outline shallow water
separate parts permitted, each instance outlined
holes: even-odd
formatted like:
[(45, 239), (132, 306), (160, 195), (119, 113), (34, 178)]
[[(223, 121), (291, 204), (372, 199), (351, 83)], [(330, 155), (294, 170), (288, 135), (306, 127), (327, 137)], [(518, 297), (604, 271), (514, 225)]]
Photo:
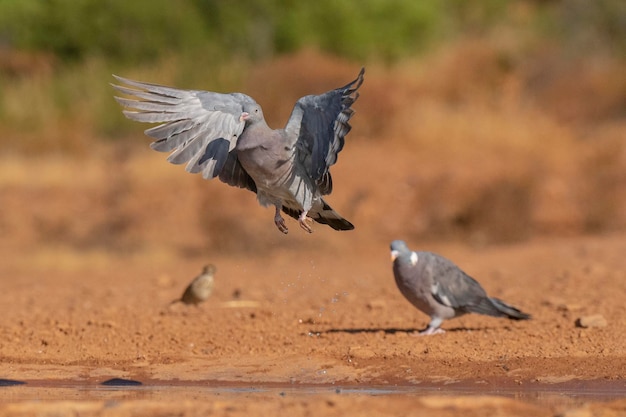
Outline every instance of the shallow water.
[(114, 401), (145, 399), (180, 401), (186, 399), (208, 398), (212, 397), (227, 398), (245, 396), (272, 397), (334, 395), (361, 396), (424, 396), (433, 395), (466, 396), (501, 396), (543, 405), (570, 405), (593, 401), (606, 401), (626, 397), (626, 381), (596, 380), (592, 381), (574, 380), (550, 384), (533, 382), (515, 383), (508, 381), (463, 381), (440, 383), (424, 382), (416, 384), (355, 385), (329, 384), (267, 383), (247, 383), (206, 380), (202, 381), (168, 380), (134, 380), (113, 378), (104, 380), (0, 380), (0, 398), (11, 401), (97, 400)]

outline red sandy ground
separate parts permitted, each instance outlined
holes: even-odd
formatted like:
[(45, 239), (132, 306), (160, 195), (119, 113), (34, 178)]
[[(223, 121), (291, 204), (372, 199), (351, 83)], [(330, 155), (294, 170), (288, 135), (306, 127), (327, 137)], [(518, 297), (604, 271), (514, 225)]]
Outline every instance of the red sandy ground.
[[(414, 230), (421, 214), (411, 210), (411, 161), (397, 154), (391, 167), (362, 172), (356, 168), (375, 154), (367, 144), (337, 165), (336, 190), (328, 201), (357, 225), (355, 232), (338, 233), (318, 224), (309, 236), (291, 220), (287, 237), (275, 230), (271, 210), (259, 207), (251, 193), (195, 178), (163, 162), (161, 156), (143, 152), (116, 165), (106, 152), (81, 162), (73, 159), (5, 159), (2, 167), (1, 263), (0, 378), (31, 382), (21, 387), (0, 387), (0, 414), (5, 416), (248, 415), (312, 415), (557, 416), (626, 416), (626, 400), (601, 401), (596, 398), (540, 402), (542, 392), (587, 385), (626, 394), (626, 234), (617, 232), (594, 236), (544, 237), (535, 235), (506, 244), (490, 244), (489, 233), (474, 232), (467, 240), (420, 240)], [(413, 248), (438, 252), (453, 260), (492, 294), (532, 314), (534, 320), (517, 322), (472, 315), (445, 322), (446, 334), (414, 338), (413, 331), (424, 327), (429, 320), (403, 299), (393, 283), (388, 245), (393, 238), (405, 238)], [(218, 266), (214, 296), (198, 307), (170, 304), (208, 261)], [(334, 393), (332, 386), (351, 388), (410, 386), (437, 386), (436, 395), (363, 395)], [(96, 390), (95, 385), (112, 377), (140, 380), (147, 384), (178, 384), (178, 388), (130, 392)], [(276, 386), (267, 393), (206, 393), (201, 387)], [(577, 318), (601, 313), (608, 326), (584, 329), (575, 325)], [(498, 389), (531, 393), (520, 398), (493, 396)], [(63, 384), (83, 384), (90, 389), (63, 388)], [(462, 395), (483, 390), (485, 395)]]

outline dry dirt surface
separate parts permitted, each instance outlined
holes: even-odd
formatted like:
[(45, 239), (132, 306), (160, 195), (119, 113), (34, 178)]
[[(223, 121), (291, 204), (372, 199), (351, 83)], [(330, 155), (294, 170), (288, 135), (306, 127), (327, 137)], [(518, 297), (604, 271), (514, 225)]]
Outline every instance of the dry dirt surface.
[[(357, 226), (354, 232), (338, 233), (318, 224), (309, 236), (291, 220), (287, 237), (275, 230), (271, 210), (259, 207), (251, 193), (195, 178), (142, 149), (139, 157), (110, 158), (105, 151), (85, 160), (5, 158), (1, 174), (0, 262), (0, 416), (255, 415), (308, 415), (559, 416), (626, 416), (626, 232), (551, 237), (534, 234), (508, 243), (492, 243), (479, 231), (470, 231), (468, 240), (421, 240), (415, 231), (419, 210), (411, 217), (409, 189), (420, 186), (407, 173), (413, 165), (399, 154), (385, 176), (357, 170), (375, 151), (357, 146), (337, 167), (335, 192), (328, 201)], [(481, 283), (488, 293), (533, 314), (533, 320), (517, 322), (470, 314), (444, 323), (445, 334), (426, 337), (414, 336), (429, 320), (408, 303), (394, 285), (389, 255), (390, 240), (404, 238), (413, 249), (434, 251), (448, 257)], [(197, 307), (175, 302), (191, 279), (209, 262), (217, 266), (214, 295)], [(366, 176), (376, 176), (365, 193), (362, 182)], [(591, 327), (580, 327), (580, 320), (591, 318)], [(120, 378), (115, 386), (102, 385), (113, 378)]]

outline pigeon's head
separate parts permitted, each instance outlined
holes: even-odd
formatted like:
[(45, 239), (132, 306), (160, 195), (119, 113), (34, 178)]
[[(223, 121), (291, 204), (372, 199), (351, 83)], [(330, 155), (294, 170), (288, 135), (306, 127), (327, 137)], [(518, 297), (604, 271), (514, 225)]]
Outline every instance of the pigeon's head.
[(394, 263), (398, 259), (399, 262), (404, 263), (409, 263), (413, 266), (417, 264), (418, 258), (418, 254), (410, 250), (405, 242), (401, 240), (395, 240), (390, 244), (391, 252), (391, 259)]
[(240, 118), (248, 124), (253, 124), (264, 119), (263, 113), (260, 105), (256, 103), (246, 103), (243, 107), (243, 111)]
[(393, 262), (394, 260), (400, 256), (405, 255), (409, 255), (410, 251), (408, 247), (404, 241), (400, 240), (395, 240), (391, 243), (390, 247), (391, 251), (391, 258)]

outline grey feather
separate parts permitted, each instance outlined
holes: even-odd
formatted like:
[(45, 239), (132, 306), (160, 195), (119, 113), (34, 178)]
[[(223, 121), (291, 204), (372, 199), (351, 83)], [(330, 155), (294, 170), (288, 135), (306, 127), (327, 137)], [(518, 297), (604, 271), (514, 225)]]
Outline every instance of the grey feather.
[(350, 107), (358, 97), (357, 91), (363, 82), (364, 68), (355, 80), (340, 88), (318, 95), (305, 96), (297, 101), (285, 129), (272, 130), (266, 125), (260, 106), (250, 97), (241, 93), (226, 94), (197, 90), (185, 90), (113, 76), (121, 85), (112, 85), (117, 91), (129, 97), (116, 97), (126, 117), (135, 121), (160, 124), (146, 130), (144, 134), (156, 140), (150, 146), (159, 152), (170, 152), (167, 160), (174, 164), (186, 164), (186, 170), (191, 173), (201, 173), (206, 180), (217, 177), (226, 184), (255, 192), (260, 203), (265, 206), (272, 205), (276, 207), (275, 222), (280, 231), (287, 233), (287, 228), (280, 214), (281, 210), (298, 220), (303, 229), (313, 231), (305, 220), (310, 219), (338, 230), (350, 230), (355, 227), (331, 208), (321, 197), (331, 192), (333, 183), (329, 169), (335, 162), (344, 145), (344, 137), (350, 130), (349, 121), (355, 111)]
[(254, 181), (242, 167), (237, 157), (236, 151), (230, 151), (223, 167), (219, 175), (221, 181), (235, 187), (244, 188), (256, 193), (257, 191), (256, 185)]
[(343, 149), (345, 136), (351, 129), (349, 121), (355, 111), (351, 107), (358, 97), (357, 91), (364, 81), (364, 69), (361, 70), (356, 79), (342, 87), (320, 95), (311, 95), (300, 98), (296, 104), (285, 129), (290, 138), (292, 143), (297, 143), (298, 160), (305, 166), (308, 175), (317, 182), (323, 196), (332, 192), (332, 182), (328, 169), (336, 162), (338, 153)]
[(150, 146), (157, 151), (171, 152), (167, 160), (174, 164), (187, 163), (186, 170), (193, 173), (202, 172), (205, 178), (213, 178), (219, 175), (221, 170), (226, 163), (228, 152), (224, 152), (224, 142), (227, 142), (228, 151), (232, 150), (245, 125), (240, 118), (244, 103), (253, 101), (250, 97), (240, 94), (223, 94), (191, 90), (183, 90), (135, 81), (115, 76), (117, 80), (127, 86), (113, 86), (120, 92), (133, 98), (115, 98), (126, 109), (122, 112), (130, 119), (141, 122), (164, 123), (144, 131), (147, 135), (157, 140)]
[(404, 241), (396, 240), (391, 243), (394, 277), (397, 285), (402, 294), (417, 308), (431, 317), (430, 325), (422, 332), (427, 335), (442, 331), (438, 328), (444, 320), (459, 316), (468, 313), (475, 313), (518, 320), (530, 319), (530, 315), (522, 312), (498, 299), (489, 297), (479, 283), (446, 258), (431, 252), (415, 252), (410, 250)]

